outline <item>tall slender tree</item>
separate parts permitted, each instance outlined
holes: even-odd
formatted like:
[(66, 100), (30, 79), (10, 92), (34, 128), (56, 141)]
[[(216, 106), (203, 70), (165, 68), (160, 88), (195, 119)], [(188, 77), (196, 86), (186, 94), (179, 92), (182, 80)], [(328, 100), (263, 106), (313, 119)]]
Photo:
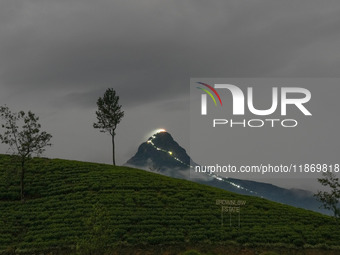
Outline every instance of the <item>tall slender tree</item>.
[(27, 162), (31, 159), (33, 154), (36, 154), (38, 156), (44, 152), (46, 147), (52, 145), (49, 142), (52, 137), (52, 135), (44, 131), (41, 131), (41, 125), (38, 123), (39, 117), (35, 116), (36, 115), (29, 110), (27, 114), (23, 111), (16, 113), (11, 112), (7, 106), (0, 106), (0, 118), (4, 121), (1, 126), (5, 130), (0, 136), (0, 141), (8, 145), (20, 162), (21, 173), (20, 174), (21, 198), (22, 202), (24, 199), (24, 180)]
[(103, 97), (99, 97), (97, 101), (98, 110), (96, 112), (97, 122), (93, 124), (93, 127), (100, 129), (100, 132), (108, 133), (111, 135), (112, 145), (112, 155), (113, 165), (116, 166), (115, 157), (115, 143), (114, 139), (116, 134), (115, 131), (117, 127), (124, 115), (124, 111), (121, 110), (122, 105), (119, 105), (119, 96), (116, 95), (116, 91), (109, 87), (105, 92)]

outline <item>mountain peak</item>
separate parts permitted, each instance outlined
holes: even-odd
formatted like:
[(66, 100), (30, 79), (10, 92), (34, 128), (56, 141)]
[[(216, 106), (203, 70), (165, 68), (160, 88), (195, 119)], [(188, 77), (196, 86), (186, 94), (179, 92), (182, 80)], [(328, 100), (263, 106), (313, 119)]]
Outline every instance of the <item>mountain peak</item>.
[(181, 147), (173, 138), (170, 133), (166, 132), (165, 130), (161, 130), (153, 135), (145, 142), (140, 145), (136, 154), (132, 158), (128, 160), (126, 164), (129, 165), (148, 169), (156, 171), (162, 171), (168, 169), (185, 169), (190, 168), (190, 158), (187, 154), (184, 148)]

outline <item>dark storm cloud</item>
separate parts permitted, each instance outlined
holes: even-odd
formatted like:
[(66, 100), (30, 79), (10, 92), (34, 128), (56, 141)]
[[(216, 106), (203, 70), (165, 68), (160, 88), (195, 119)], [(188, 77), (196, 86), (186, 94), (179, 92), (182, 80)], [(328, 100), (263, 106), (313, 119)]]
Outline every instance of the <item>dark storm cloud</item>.
[[(67, 91), (64, 100), (71, 100), (75, 103), (93, 105), (91, 97), (96, 98), (99, 92), (108, 87), (115, 87), (127, 104), (135, 105), (156, 100), (167, 99), (189, 93), (188, 86), (190, 77), (246, 77), (291, 76), (338, 76), (339, 64), (339, 44), (330, 42), (339, 42), (340, 4), (336, 1), (215, 1), (209, 3), (202, 1), (36, 1), (3, 1), (0, 8), (1, 26), (1, 43), (0, 47), (1, 85), (14, 90), (26, 91), (37, 89), (41, 90), (56, 88)], [(322, 63), (305, 61), (318, 57), (317, 52), (324, 52), (335, 61), (327, 61), (327, 56)]]

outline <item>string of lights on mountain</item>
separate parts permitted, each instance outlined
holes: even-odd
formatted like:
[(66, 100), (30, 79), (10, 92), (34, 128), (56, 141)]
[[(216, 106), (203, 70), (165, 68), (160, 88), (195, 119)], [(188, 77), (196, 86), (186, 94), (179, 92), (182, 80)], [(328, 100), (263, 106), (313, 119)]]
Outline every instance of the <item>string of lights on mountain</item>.
[[(168, 132), (164, 129), (157, 129), (153, 135), (147, 140), (147, 144), (151, 145), (152, 147), (158, 151), (160, 151), (166, 153), (175, 160), (186, 166), (190, 168), (194, 168), (194, 167), (188, 164), (187, 164), (174, 155), (174, 151), (173, 153), (172, 151), (162, 148), (156, 146), (153, 140), (156, 139), (156, 135), (159, 133)], [(219, 176), (215, 174), (209, 173), (204, 173), (207, 175), (220, 181), (222, 181), (226, 182), (235, 187), (249, 192), (255, 194), (257, 194), (257, 192), (253, 191), (239, 185), (228, 180), (227, 179), (227, 178)]]

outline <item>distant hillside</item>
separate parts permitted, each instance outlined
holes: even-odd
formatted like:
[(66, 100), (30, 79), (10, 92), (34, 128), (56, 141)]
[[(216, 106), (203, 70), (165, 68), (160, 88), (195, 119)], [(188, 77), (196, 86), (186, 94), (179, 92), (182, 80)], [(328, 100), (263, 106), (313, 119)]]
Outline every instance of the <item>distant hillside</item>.
[[(304, 248), (304, 254), (339, 254), (340, 238), (340, 228), (331, 217), (254, 197), (246, 196), (191, 182), (168, 177), (132, 168), (54, 159), (34, 159), (27, 172), (26, 185), (26, 194), (27, 200), (24, 204), (19, 201), (19, 180), (13, 177), (13, 162), (11, 157), (0, 154), (0, 254), (38, 254), (50, 252), (65, 254), (78, 250), (82, 254), (91, 249), (108, 248), (111, 254), (144, 254), (142, 251), (150, 251), (146, 254), (177, 254), (188, 249), (195, 249), (212, 254), (224, 254), (227, 249), (229, 254), (257, 254), (261, 251), (273, 250), (280, 254), (291, 254)], [(216, 204), (216, 199), (235, 200), (246, 200), (246, 205), (241, 208), (240, 217), (240, 227), (238, 227), (238, 214), (224, 213), (224, 225), (221, 227), (221, 206)]]

